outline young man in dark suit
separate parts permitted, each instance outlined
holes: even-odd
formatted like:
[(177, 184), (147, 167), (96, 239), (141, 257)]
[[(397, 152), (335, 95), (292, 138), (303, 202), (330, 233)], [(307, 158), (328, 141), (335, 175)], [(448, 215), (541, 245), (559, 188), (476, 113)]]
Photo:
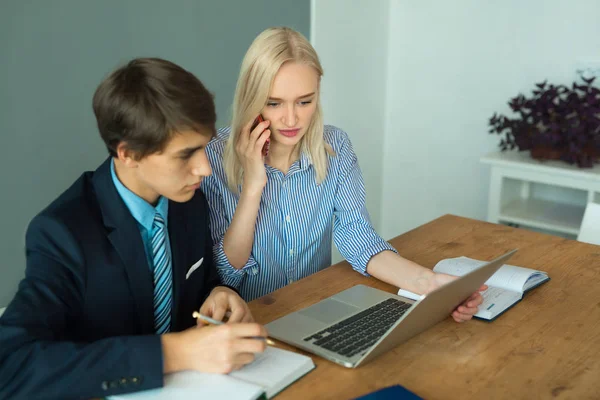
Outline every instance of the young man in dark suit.
[[(59, 399), (101, 397), (159, 387), (163, 384), (163, 374), (183, 370), (225, 373), (249, 363), (255, 354), (264, 350), (264, 341), (249, 337), (266, 336), (265, 328), (253, 322), (247, 305), (234, 290), (220, 284), (213, 262), (206, 200), (198, 188), (203, 177), (212, 173), (204, 148), (215, 133), (215, 111), (212, 97), (198, 79), (177, 65), (161, 59), (135, 59), (114, 72), (100, 84), (94, 96), (93, 106), (99, 130), (111, 156), (95, 171), (84, 173), (74, 184), (31, 221), (26, 236), (27, 273), (15, 297), (0, 320), (0, 399)], [(214, 327), (198, 327), (191, 314), (196, 310), (220, 320), (229, 313), (229, 324)]]

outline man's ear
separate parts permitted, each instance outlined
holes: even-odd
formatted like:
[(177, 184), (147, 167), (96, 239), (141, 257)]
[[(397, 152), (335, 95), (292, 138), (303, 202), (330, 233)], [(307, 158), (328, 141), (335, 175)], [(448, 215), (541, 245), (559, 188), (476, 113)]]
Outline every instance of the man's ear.
[(135, 152), (128, 148), (127, 144), (124, 142), (120, 142), (116, 149), (117, 157), (126, 167), (132, 168), (136, 168), (140, 159), (139, 155)]

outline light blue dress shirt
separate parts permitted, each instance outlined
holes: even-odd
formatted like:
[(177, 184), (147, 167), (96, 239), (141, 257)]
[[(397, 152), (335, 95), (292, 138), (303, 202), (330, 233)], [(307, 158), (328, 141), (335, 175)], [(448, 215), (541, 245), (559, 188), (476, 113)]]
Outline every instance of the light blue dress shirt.
[[(166, 231), (168, 234), (168, 199), (162, 196), (159, 199), (156, 208), (123, 185), (118, 178), (115, 172), (114, 161), (111, 164), (111, 171), (112, 179), (117, 191), (132, 215), (137, 222), (142, 239), (147, 260), (151, 271), (153, 271), (153, 261), (151, 241), (153, 232), (152, 227), (155, 214), (158, 212), (165, 222)], [(169, 251), (168, 256), (171, 257), (169, 236), (167, 233), (166, 238), (166, 247)]]

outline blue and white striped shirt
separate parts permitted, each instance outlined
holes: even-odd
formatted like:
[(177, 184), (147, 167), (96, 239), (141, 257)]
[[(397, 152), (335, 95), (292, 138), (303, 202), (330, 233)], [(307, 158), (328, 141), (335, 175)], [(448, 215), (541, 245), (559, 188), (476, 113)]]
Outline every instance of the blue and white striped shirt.
[(266, 165), (267, 183), (263, 191), (257, 218), (254, 240), (250, 257), (243, 269), (236, 269), (229, 262), (223, 250), (223, 237), (232, 220), (239, 198), (229, 190), (222, 162), (224, 151), (230, 128), (221, 128), (217, 136), (207, 147), (206, 151), (212, 166), (213, 174), (202, 181), (202, 188), (210, 206), (210, 220), (216, 266), (224, 284), (237, 288), (245, 300), (250, 301), (330, 266), (332, 233), (338, 249), (355, 270), (365, 275), (367, 264), (373, 255), (385, 250), (396, 251), (375, 232), (370, 222), (365, 203), (365, 188), (358, 162), (347, 134), (340, 129), (326, 125), (324, 131), (325, 141), (331, 145), (336, 155), (328, 157), (328, 172), (322, 184), (317, 184), (315, 171), (307, 154), (301, 154), (299, 160), (293, 163), (287, 174)]

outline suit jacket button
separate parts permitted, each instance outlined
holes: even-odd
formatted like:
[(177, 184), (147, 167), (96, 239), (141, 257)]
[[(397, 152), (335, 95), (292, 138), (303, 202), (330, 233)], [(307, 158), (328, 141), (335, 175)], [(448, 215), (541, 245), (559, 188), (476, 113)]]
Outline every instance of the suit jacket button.
[(107, 381), (103, 381), (101, 384), (102, 389), (106, 391), (109, 387), (109, 383)]
[(118, 384), (119, 382), (115, 380), (116, 381), (111, 381), (109, 384), (109, 388), (113, 389), (118, 387)]
[(121, 378), (119, 383), (120, 383), (121, 386), (123, 386), (127, 385), (128, 381), (126, 378)]

